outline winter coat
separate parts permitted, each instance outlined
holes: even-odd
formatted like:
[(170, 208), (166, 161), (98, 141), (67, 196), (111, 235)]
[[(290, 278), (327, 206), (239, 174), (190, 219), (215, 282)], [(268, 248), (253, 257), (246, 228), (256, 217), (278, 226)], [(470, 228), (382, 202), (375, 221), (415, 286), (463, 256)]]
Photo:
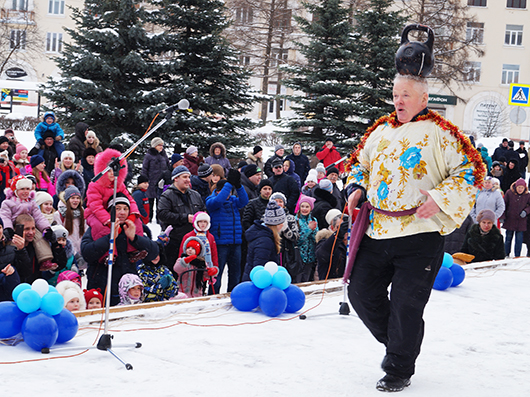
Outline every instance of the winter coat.
[(505, 147), (501, 144), (499, 144), (499, 145), (495, 150), (492, 156), (492, 161), (500, 161), (501, 157), (507, 158), (506, 157), (506, 152), (508, 151), (508, 147)]
[(444, 237), (444, 251), (452, 255), (453, 253), (459, 252), (465, 239), (467, 233), (474, 224), (473, 220), (469, 215), (459, 228), (455, 229), (454, 231)]
[[(15, 259), (15, 267), (19, 274), (21, 282), (32, 284), (37, 279), (42, 277), (42, 273), (39, 269), (40, 266), (37, 260), (34, 246), (34, 242), (31, 242), (21, 250), (17, 251)], [(51, 261), (57, 264), (58, 266), (57, 270), (61, 270), (66, 267), (67, 261), (66, 253), (63, 247), (57, 243), (51, 245), (53, 257)]]
[(205, 248), (205, 251), (207, 251), (209, 246), (210, 256), (212, 261), (211, 266), (208, 262), (207, 258), (205, 258), (208, 267), (214, 266), (219, 268), (218, 260), (218, 256), (217, 245), (214, 237), (208, 230), (205, 236), (203, 232), (198, 233), (195, 229), (183, 236), (178, 255), (180, 257), (182, 254), (185, 243), (190, 237), (194, 237), (201, 240)]
[(470, 213), (470, 215), (475, 223), (477, 223), (476, 217), (481, 210), (487, 209), (493, 211), (498, 219), (503, 215), (505, 208), (505, 203), (503, 199), (502, 195), (500, 191), (496, 189), (492, 189), (488, 190), (484, 189), (479, 191), (477, 195), (475, 204)]
[(181, 257), (178, 258), (173, 268), (173, 269), (178, 275), (179, 291), (186, 294), (190, 298), (203, 296), (208, 278), (206, 271), (194, 271), (191, 269), (206, 269), (207, 267), (203, 258), (199, 257), (194, 259), (189, 263), (187, 263), (183, 260), (188, 256), (184, 253)]
[(37, 154), (43, 157), (45, 161), (45, 168), (46, 172), (47, 172), (49, 176), (55, 167), (55, 163), (56, 159), (60, 161), (60, 156), (62, 152), (53, 145), (50, 147), (42, 144), (41, 148), (33, 152), (33, 148), (28, 154), (31, 156)]
[[(209, 150), (209, 156), (204, 160), (208, 165), (218, 164), (223, 167), (226, 176), (228, 174), (228, 170), (232, 168), (230, 162), (226, 156), (226, 149), (224, 145), (219, 142), (215, 142), (217, 143), (212, 144)], [(215, 148), (220, 148), (221, 150), (220, 155), (215, 155), (214, 152)]]
[(512, 160), (516, 160), (517, 162), (518, 167), (515, 167), (519, 170), (520, 157), (518, 153), (512, 149), (511, 148), (505, 152), (505, 156), (506, 160), (507, 163)]
[(193, 230), (193, 224), (188, 221), (188, 214), (194, 214), (199, 211), (205, 211), (206, 207), (200, 196), (196, 191), (189, 189), (184, 193), (180, 192), (173, 183), (161, 196), (157, 205), (157, 219), (166, 226), (174, 226), (169, 236), (172, 240), (180, 242), (185, 234)]
[(68, 150), (73, 152), (77, 161), (82, 158), (83, 153), (85, 149), (84, 140), (85, 142), (85, 132), (89, 127), (89, 125), (83, 122), (79, 122), (75, 125), (75, 129), (74, 136), (70, 140), (68, 146)]
[[(64, 132), (58, 123), (54, 122), (50, 124), (49, 124), (44, 121), (39, 123), (35, 129), (34, 134), (34, 136), (37, 142), (42, 141), (43, 139), (43, 134), (47, 132), (47, 131), (51, 131), (53, 134), (54, 138), (58, 136), (60, 136), (63, 140), (64, 138)], [(44, 117), (46, 118), (47, 113), (45, 113)]]
[(519, 169), (522, 177), (524, 176), (529, 162), (528, 153), (525, 149), (518, 148), (518, 149), (514, 151), (519, 154)]
[(292, 153), (285, 157), (295, 163), (294, 171), (300, 178), (300, 182), (304, 183), (310, 169), (311, 169), (308, 157), (302, 153), (297, 156), (293, 153)]
[(200, 194), (201, 198), (202, 198), (203, 202), (206, 202), (207, 197), (211, 194), (210, 189), (209, 182), (206, 181), (202, 179), (195, 175), (192, 175), (190, 179), (191, 183), (191, 188)]
[[(54, 168), (51, 173), (50, 176), (50, 181), (55, 185), (57, 190), (57, 184), (58, 180), (62, 174), (66, 171), (71, 171), (76, 172), (82, 177), (83, 170), (81, 165), (76, 171), (77, 165), (78, 164), (74, 163), (71, 169), (65, 169), (62, 164), (62, 162), (60, 162), (58, 168)], [(84, 192), (84, 188), (83, 190), (82, 194)], [(83, 179), (83, 183), (84, 185), (84, 181)]]
[(272, 168), (272, 162), (276, 159), (280, 159), (282, 162), (283, 164), (283, 157), (278, 156), (276, 153), (267, 160), (264, 166), (264, 171), (268, 178), (271, 178), (274, 174)]
[(330, 193), (316, 186), (313, 192), (313, 196), (316, 200), (314, 204), (314, 208), (312, 214), (317, 220), (319, 229), (321, 230), (327, 228), (329, 225), (325, 218), (328, 211), (334, 208), (337, 208), (337, 199)]
[[(140, 262), (137, 266), (137, 272), (143, 283), (144, 287), (144, 293), (145, 297), (143, 302), (154, 302), (168, 300), (178, 294), (178, 285), (171, 272), (165, 265), (157, 265)], [(170, 284), (165, 288), (163, 288), (160, 283), (161, 279), (166, 276), (170, 278)]]
[[(320, 151), (316, 153), (317, 158), (323, 163), (326, 168), (343, 157), (340, 154), (334, 145), (331, 149), (328, 149), (325, 144)], [(344, 173), (344, 166), (342, 162), (334, 166), (339, 169), (340, 173)]]
[(246, 162), (249, 164), (254, 164), (263, 171), (264, 171), (265, 164), (264, 163), (262, 159), (263, 158), (256, 158), (252, 152), (248, 152)]
[(36, 228), (41, 232), (50, 227), (50, 223), (44, 216), (39, 207), (35, 201), (35, 191), (30, 191), (28, 200), (22, 200), (16, 196), (14, 192), (9, 187), (5, 191), (6, 198), (2, 203), (0, 207), (0, 216), (2, 219), (4, 224), (4, 228), (9, 228), (14, 229), (14, 222), (17, 217), (22, 214), (30, 214), (34, 219)]
[(296, 166), (293, 160), (289, 159), (290, 165), (289, 169), (288, 169), (285, 173), (291, 177), (297, 182), (299, 190), (300, 188), (301, 190), (301, 181), (300, 177), (296, 172)]
[(0, 204), (5, 198), (5, 193), (4, 191), (9, 185), (10, 180), (17, 175), (20, 174), (20, 171), (17, 172), (17, 168), (13, 166), (11, 162), (5, 162), (2, 164), (0, 164)]
[[(156, 242), (144, 236), (140, 236), (136, 235), (134, 241), (130, 242), (123, 231), (115, 238), (115, 256), (112, 270), (111, 305), (117, 305), (120, 301), (118, 289), (118, 284), (122, 276), (127, 273), (137, 274), (136, 263), (131, 263), (127, 254), (127, 250), (128, 244), (132, 245), (135, 249), (147, 251), (147, 255), (143, 260), (152, 261), (160, 253)], [(90, 227), (85, 233), (82, 239), (81, 246), (81, 251), (82, 255), (88, 264), (87, 274), (88, 282), (87, 289), (99, 288), (104, 292), (107, 282), (107, 255), (109, 247), (110, 235), (106, 235), (96, 240), (92, 239), (92, 232)]]
[(314, 197), (314, 190), (319, 186), (317, 185), (316, 184), (313, 188), (309, 188), (307, 184), (302, 187), (301, 192), (303, 194), (310, 197)]
[(186, 166), (192, 175), (197, 175), (198, 173), (198, 168), (202, 160), (201, 156), (194, 157), (186, 153), (184, 153), (184, 158), (183, 165)]
[[(88, 186), (90, 182), (91, 182), (95, 175), (94, 172), (94, 165), (89, 165), (87, 161), (83, 158), (81, 161), (82, 167), (83, 167), (83, 171), (82, 175), (85, 183), (85, 186)], [(85, 193), (84, 197), (86, 197), (86, 190)]]
[(77, 187), (80, 192), (82, 197), (85, 195), (86, 185), (84, 179), (80, 173), (74, 170), (67, 170), (62, 172), (57, 180), (56, 185), (56, 194), (59, 195), (66, 189), (66, 183), (69, 178), (72, 178), (76, 187)]
[(290, 213), (294, 213), (297, 201), (300, 195), (300, 190), (296, 182), (293, 178), (283, 172), (281, 175), (274, 175), (273, 177), (269, 178), (273, 186), (273, 192), (281, 192), (286, 196), (287, 200), (286, 206)]
[(252, 183), (244, 173), (241, 173), (241, 183), (245, 190), (247, 194), (249, 200), (255, 199), (255, 198), (259, 196), (259, 194), (258, 187)]
[(333, 190), (332, 194), (337, 200), (337, 206), (336, 208), (340, 210), (342, 212), (346, 203), (342, 192), (338, 187), (336, 183), (333, 183)]
[(515, 187), (512, 183), (512, 187), (505, 193), (504, 199), (505, 203), (504, 221), (502, 228), (512, 231), (527, 231), (527, 219), (520, 216), (520, 215), (523, 210), (530, 216), (530, 194), (526, 188), (523, 194), (517, 194)]
[(487, 171), (491, 170), (492, 166), (492, 160), (488, 153), (488, 152), (487, 148), (483, 146), (480, 150), (481, 155), (482, 159), (486, 166), (487, 167)]
[(476, 256), (471, 262), (479, 262), (504, 259), (506, 254), (505, 251), (503, 237), (498, 228), (494, 225), (492, 229), (487, 234), (483, 235), (479, 224), (474, 224), (465, 236), (465, 239), (460, 251), (469, 254)]
[(265, 212), (266, 207), (270, 199), (264, 199), (260, 194), (257, 198), (250, 200), (248, 204), (244, 207), (242, 223), (243, 230), (247, 230), (253, 225), (256, 220), (261, 221), (262, 218)]
[(0, 268), (4, 268), (5, 265), (11, 264), (15, 269), (14, 273), (7, 277), (4, 273), (0, 272), (0, 302), (5, 301), (13, 301), (12, 292), (15, 287), (20, 284), (20, 277), (15, 267), (15, 259), (18, 252), (15, 248), (15, 246), (10, 245), (6, 245), (6, 240), (4, 237), (0, 242)]
[(143, 223), (143, 224), (147, 225), (149, 222), (150, 211), (149, 200), (145, 191), (138, 188), (133, 191), (132, 196), (135, 201), (140, 213), (140, 217)]
[(263, 224), (260, 220), (256, 220), (252, 226), (246, 231), (245, 235), (248, 245), (246, 263), (243, 276), (241, 281), (250, 281), (250, 273), (255, 266), (264, 265), (271, 260), (279, 265), (280, 261), (274, 240), (274, 235), (271, 229), (267, 226)]
[(297, 218), (287, 212), (285, 221), (283, 227), (280, 233), (281, 241), (280, 260), (279, 264), (287, 269), (293, 280), (297, 280), (298, 276), (302, 271), (301, 263), (297, 263), (297, 259), (295, 251), (297, 247), (298, 241), (300, 234)]
[(159, 198), (157, 184), (164, 171), (169, 170), (170, 163), (165, 150), (159, 151), (155, 148), (150, 148), (145, 155), (143, 162), (141, 174), (147, 178), (149, 182), (149, 186), (146, 193), (148, 198)]
[[(74, 210), (73, 212), (74, 218), (72, 224), (72, 231), (69, 235), (68, 239), (72, 241), (73, 246), (76, 253), (81, 253), (81, 241), (83, 236), (80, 231), (81, 222), (83, 222), (85, 231), (88, 229), (84, 216), (81, 216), (80, 210)], [(65, 226), (66, 205), (64, 201), (64, 194), (62, 194), (60, 198), (61, 200), (58, 205), (58, 210), (54, 214), (54, 218), (53, 223), (60, 225)]]
[[(45, 191), (49, 193), (50, 195), (54, 196), (56, 193), (56, 189), (54, 185), (51, 181), (51, 179), (48, 183), (44, 178), (42, 172), (39, 173), (40, 177), (40, 183), (37, 179), (36, 191)], [(32, 169), (31, 165), (27, 165), (26, 168), (27, 175), (32, 174)]]
[(238, 196), (231, 195), (232, 185), (227, 182), (219, 192), (213, 192), (206, 200), (206, 207), (211, 217), (211, 226), (210, 231), (214, 237), (217, 245), (242, 244), (242, 229), (239, 209), (243, 208), (248, 202), (248, 198), (244, 188), (242, 186), (236, 190)]
[(89, 142), (85, 139), (84, 143), (85, 149), (88, 148), (92, 148), (97, 151), (95, 152), (98, 153), (99, 153), (103, 151), (102, 147), (100, 146), (100, 142), (99, 138), (95, 137), (93, 142), (91, 143), (93, 144), (87, 143)]
[(297, 216), (300, 232), (300, 236), (298, 241), (298, 245), (300, 249), (301, 256), (304, 264), (312, 263), (316, 262), (316, 257), (315, 253), (316, 245), (316, 240), (315, 240), (317, 232), (319, 231), (318, 226), (313, 230), (309, 227), (309, 222), (317, 220), (310, 215), (305, 216), (299, 213)]
[[(343, 276), (346, 262), (346, 247), (341, 237), (344, 237), (339, 232), (339, 237), (335, 240), (336, 233), (333, 232), (328, 229), (323, 229), (318, 232), (316, 236), (316, 246), (317, 268), (319, 280), (338, 278)], [(330, 260), (333, 249), (333, 255), (330, 268)]]
[(518, 161), (514, 161), (515, 165), (514, 169), (510, 169), (508, 165), (506, 168), (501, 182), (501, 188), (505, 194), (508, 190), (509, 190), (512, 184), (520, 178), (520, 173), (518, 163)]

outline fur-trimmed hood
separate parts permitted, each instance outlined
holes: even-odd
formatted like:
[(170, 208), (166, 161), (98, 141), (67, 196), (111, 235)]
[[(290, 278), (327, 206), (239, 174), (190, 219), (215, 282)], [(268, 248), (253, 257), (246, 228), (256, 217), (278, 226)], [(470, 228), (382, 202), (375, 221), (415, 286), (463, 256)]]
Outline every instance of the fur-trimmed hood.
[(81, 174), (74, 170), (67, 170), (62, 172), (57, 180), (56, 191), (57, 195), (63, 192), (66, 188), (65, 184), (68, 178), (72, 178), (74, 180), (74, 184), (79, 190), (83, 197), (86, 187), (84, 180)]
[(220, 142), (214, 142), (210, 147), (209, 152), (210, 156), (215, 157), (214, 152), (215, 148), (219, 147), (221, 149), (221, 153), (220, 156), (224, 158), (226, 157), (226, 147)]
[(201, 250), (200, 254), (196, 256), (204, 257), (206, 253), (205, 247), (203, 241), (197, 237), (193, 236), (190, 236), (185, 240), (183, 246), (182, 244), (183, 250), (184, 254), (185, 253), (188, 242), (192, 241), (192, 240), (196, 241), (200, 244)]
[[(94, 169), (95, 176), (99, 173), (104, 170), (112, 159), (113, 158), (118, 158), (121, 154), (120, 152), (114, 149), (107, 149), (102, 152), (97, 154), (95, 158)], [(127, 174), (127, 163), (125, 159), (121, 159), (120, 164), (124, 167), (120, 169), (118, 179), (118, 184), (124, 184)], [(102, 177), (96, 182), (102, 186), (113, 185), (107, 177)]]
[(323, 229), (317, 232), (315, 239), (316, 243), (324, 239), (327, 239), (333, 235), (333, 232), (330, 230), (326, 228), (327, 229)]

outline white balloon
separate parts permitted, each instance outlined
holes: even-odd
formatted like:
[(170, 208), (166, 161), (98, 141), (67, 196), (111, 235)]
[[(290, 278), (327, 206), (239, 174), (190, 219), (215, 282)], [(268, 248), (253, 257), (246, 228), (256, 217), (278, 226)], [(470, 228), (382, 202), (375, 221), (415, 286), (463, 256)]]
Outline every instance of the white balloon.
[(266, 270), (272, 275), (274, 275), (278, 270), (278, 266), (275, 262), (271, 261), (268, 261), (264, 266), (265, 270)]
[(36, 291), (40, 296), (42, 298), (49, 290), (49, 285), (47, 281), (43, 279), (36, 279), (32, 284), (32, 290)]

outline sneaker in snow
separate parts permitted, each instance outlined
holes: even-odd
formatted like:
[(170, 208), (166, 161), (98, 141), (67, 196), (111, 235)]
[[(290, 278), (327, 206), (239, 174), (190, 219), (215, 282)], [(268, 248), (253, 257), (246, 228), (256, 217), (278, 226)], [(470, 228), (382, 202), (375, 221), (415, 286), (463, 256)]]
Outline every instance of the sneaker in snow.
[(385, 376), (378, 381), (376, 386), (377, 390), (387, 392), (397, 392), (401, 391), (406, 387), (410, 386), (410, 378), (401, 378), (390, 374), (386, 374)]

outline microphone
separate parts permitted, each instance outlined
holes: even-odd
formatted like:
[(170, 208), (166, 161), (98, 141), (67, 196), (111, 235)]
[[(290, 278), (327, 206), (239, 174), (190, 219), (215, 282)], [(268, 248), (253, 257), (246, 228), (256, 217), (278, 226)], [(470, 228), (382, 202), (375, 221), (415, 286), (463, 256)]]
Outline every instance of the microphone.
[(177, 103), (175, 104), (170, 106), (163, 111), (165, 112), (172, 112), (175, 110), (189, 110), (189, 101), (186, 99), (182, 99)]

